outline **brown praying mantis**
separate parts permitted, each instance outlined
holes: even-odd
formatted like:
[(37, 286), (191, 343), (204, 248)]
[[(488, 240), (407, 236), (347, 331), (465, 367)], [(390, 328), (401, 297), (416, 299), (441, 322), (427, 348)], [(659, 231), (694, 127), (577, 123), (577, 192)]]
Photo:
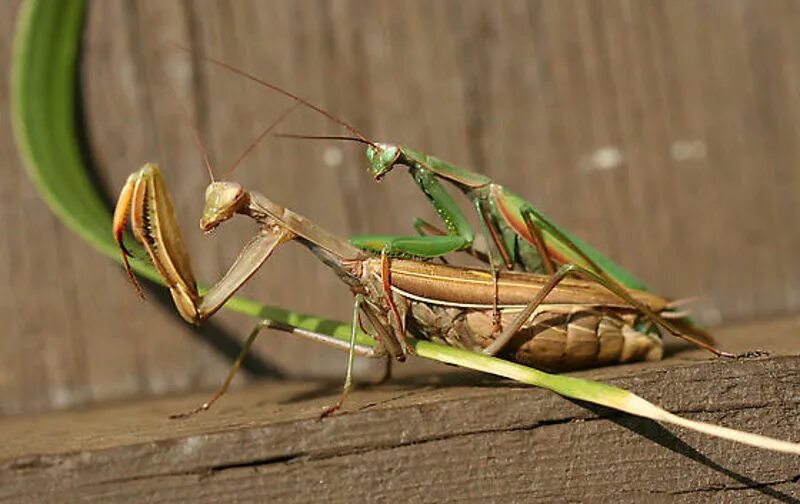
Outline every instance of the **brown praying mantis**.
[[(535, 367), (561, 371), (639, 360), (659, 360), (662, 356), (662, 339), (649, 328), (656, 326), (720, 355), (730, 355), (716, 349), (711, 340), (683, 334), (666, 319), (670, 302), (654, 294), (624, 287), (591, 270), (573, 264), (565, 265), (552, 275), (517, 272), (490, 273), (483, 270), (450, 267), (417, 261), (393, 259), (386, 250), (379, 256), (332, 235), (305, 218), (275, 204), (265, 196), (229, 181), (215, 181), (208, 157), (203, 154), (212, 183), (207, 187), (200, 227), (206, 234), (238, 213), (250, 217), (261, 228), (227, 272), (204, 296), (200, 295), (166, 187), (156, 165), (148, 164), (130, 176), (120, 195), (114, 217), (114, 237), (122, 250), (125, 267), (133, 284), (138, 286), (129, 266), (122, 237), (129, 208), (132, 229), (169, 287), (179, 313), (190, 323), (199, 324), (216, 312), (260, 268), (279, 245), (297, 239), (337, 273), (355, 295), (354, 312), (367, 318), (379, 345), (369, 356), (385, 355), (402, 360), (411, 350), (406, 341), (407, 324), (415, 334), (456, 347), (505, 357)], [(248, 152), (293, 110), (293, 106), (257, 137), (232, 166), (231, 172)], [(205, 152), (195, 130), (197, 144)]]
[[(525, 363), (572, 367), (661, 357), (661, 340), (634, 328), (644, 319), (674, 331), (670, 323), (659, 315), (668, 302), (650, 293), (600, 285), (593, 272), (577, 268), (555, 276), (505, 271), (498, 277), (487, 271), (380, 256), (356, 248), (295, 213), (232, 181), (213, 181), (206, 190), (206, 203), (199, 225), (207, 233), (238, 213), (256, 220), (259, 229), (221, 280), (200, 296), (165, 184), (156, 165), (149, 163), (129, 177), (121, 193), (114, 217), (114, 235), (122, 250), (127, 268), (127, 256), (121, 238), (129, 208), (132, 229), (168, 286), (180, 314), (189, 322), (197, 325), (217, 311), (283, 243), (295, 241), (306, 247), (337, 274), (355, 296), (349, 342), (328, 334), (262, 319), (251, 333), (223, 385), (209, 401), (178, 418), (208, 409), (226, 390), (248, 349), (265, 326), (287, 331), (349, 351), (344, 389), (337, 403), (323, 412), (324, 417), (340, 408), (352, 387), (353, 355), (392, 357), (401, 360), (411, 351), (427, 357), (544, 387), (566, 396), (764, 448), (800, 454), (800, 445), (675, 416), (627, 391), (604, 384), (566, 376), (553, 375), (481, 353), (510, 335), (505, 345), (489, 352)], [(358, 342), (358, 329), (364, 317), (375, 344)], [(499, 309), (502, 318), (510, 320), (499, 336), (493, 331), (493, 313)], [(407, 338), (407, 330), (419, 337), (444, 342), (450, 347)], [(589, 279), (571, 278), (567, 275), (583, 275)], [(129, 268), (130, 279), (137, 284)]]
[[(238, 213), (256, 220), (259, 229), (224, 276), (204, 296), (200, 296), (165, 185), (156, 164), (148, 164), (129, 177), (121, 193), (114, 219), (114, 233), (119, 245), (129, 207), (132, 229), (168, 286), (179, 312), (186, 321), (197, 325), (212, 315), (262, 266), (278, 246), (296, 239), (336, 272), (355, 295), (354, 312), (367, 320), (379, 345), (362, 353), (371, 356), (385, 355), (402, 360), (411, 350), (406, 341), (406, 332), (465, 349), (501, 355), (523, 364), (558, 370), (565, 370), (638, 360), (660, 360), (663, 348), (659, 337), (634, 329), (645, 319), (682, 335), (658, 314), (668, 306), (667, 300), (646, 292), (613, 287), (609, 289), (598, 283), (596, 273), (576, 267), (553, 276), (518, 272), (504, 272), (496, 278), (487, 271), (400, 259), (364, 252), (319, 227), (307, 219), (232, 181), (214, 181), (208, 187), (200, 228), (207, 233)], [(494, 312), (499, 311), (504, 328), (501, 334), (492, 333)], [(338, 340), (326, 340), (321, 333), (318, 339), (339, 346)], [(589, 279), (569, 279), (569, 274), (585, 276)]]

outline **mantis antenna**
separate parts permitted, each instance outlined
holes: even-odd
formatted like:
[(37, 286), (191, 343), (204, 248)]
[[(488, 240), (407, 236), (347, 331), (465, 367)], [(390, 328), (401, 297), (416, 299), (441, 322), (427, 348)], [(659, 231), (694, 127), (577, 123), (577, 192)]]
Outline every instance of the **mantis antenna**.
[(374, 145), (370, 142), (367, 142), (360, 138), (351, 136), (331, 135), (310, 135), (286, 133), (276, 133), (272, 135), (274, 136), (282, 138), (321, 140), (347, 141), (361, 143), (367, 145)]
[(179, 98), (173, 86), (169, 80), (165, 79), (169, 91), (173, 98), (178, 104), (182, 114), (187, 123), (190, 124), (194, 140), (196, 145), (200, 151), (205, 165), (210, 178), (211, 182), (215, 182), (213, 171), (205, 145), (202, 140), (198, 129), (195, 122), (192, 119), (188, 111)]
[[(344, 128), (360, 139), (361, 142), (376, 148), (379, 147), (353, 126), (338, 118), (329, 112), (307, 100), (296, 95), (276, 85), (263, 80), (253, 75), (214, 58), (206, 56), (201, 56), (202, 59), (228, 70), (247, 79), (267, 87), (321, 114), (330, 120)], [(176, 44), (171, 44), (175, 47), (183, 51), (191, 54), (193, 52), (189, 48)]]
[(260, 141), (276, 127), (290, 114), (302, 103), (297, 102), (287, 109), (257, 137), (250, 144), (240, 155), (232, 165), (225, 173), (226, 177), (233, 173), (244, 158), (257, 146)]
[[(190, 124), (194, 140), (202, 155), (203, 160), (212, 183), (216, 180), (213, 171), (205, 145), (201, 138), (200, 133), (195, 122), (191, 118), (185, 106), (178, 97), (176, 92), (169, 80), (166, 80), (168, 89), (175, 100), (178, 104), (185, 119)], [(230, 176), (246, 157), (260, 142), (266, 136), (297, 108), (303, 102), (298, 102), (287, 109), (258, 135), (238, 157), (228, 170), (225, 171), (225, 177)]]

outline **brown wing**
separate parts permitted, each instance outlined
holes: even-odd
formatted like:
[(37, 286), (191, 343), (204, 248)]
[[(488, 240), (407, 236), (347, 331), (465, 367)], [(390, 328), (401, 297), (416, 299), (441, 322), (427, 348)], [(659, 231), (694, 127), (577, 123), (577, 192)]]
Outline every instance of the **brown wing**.
[[(391, 264), (392, 286), (421, 298), (458, 304), (482, 305), (492, 305), (495, 289), (491, 273), (485, 270), (458, 267), (431, 263), (394, 259)], [(564, 278), (545, 299), (546, 304), (572, 304), (628, 308), (629, 304), (603, 286), (595, 282), (580, 279)], [(526, 305), (549, 280), (549, 276), (540, 274), (504, 271), (500, 274), (498, 282), (498, 304), (503, 305)], [(628, 289), (632, 296), (656, 312), (663, 310), (668, 302), (665, 298), (646, 292)]]

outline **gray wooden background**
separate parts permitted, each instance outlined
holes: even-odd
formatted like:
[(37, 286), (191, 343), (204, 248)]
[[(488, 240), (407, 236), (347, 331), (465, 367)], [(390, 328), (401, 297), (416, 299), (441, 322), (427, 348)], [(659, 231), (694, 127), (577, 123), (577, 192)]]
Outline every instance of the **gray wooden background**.
[[(653, 290), (671, 297), (701, 297), (694, 307), (700, 319), (710, 325), (796, 312), (800, 306), (800, 197), (800, 3), (791, 0), (667, 1), (296, 1), (180, 2), (105, 0), (90, 3), (83, 53), (82, 90), (91, 152), (110, 197), (115, 195), (128, 173), (149, 161), (159, 162), (167, 178), (199, 278), (208, 283), (222, 274), (254, 227), (239, 221), (207, 238), (196, 229), (207, 179), (187, 121), (169, 85), (196, 121), (219, 171), (225, 169), (257, 134), (291, 103), (273, 93), (170, 47), (177, 42), (260, 75), (320, 104), (377, 139), (404, 143), (497, 179), (645, 280)], [(72, 235), (43, 205), (26, 176), (14, 148), (9, 124), (7, 71), (17, 2), (0, 2), (0, 154), (4, 161), (0, 186), (0, 320), (0, 415), (28, 413), (89, 403), (215, 387), (230, 363), (222, 351), (226, 335), (240, 340), (253, 323), (242, 316), (221, 314), (218, 327), (199, 337), (152, 296), (144, 304), (137, 299), (120, 268)], [(264, 142), (237, 171), (235, 178), (342, 235), (373, 232), (406, 233), (414, 216), (436, 219), (423, 197), (400, 169), (378, 186), (369, 178), (360, 146), (272, 138)], [(285, 307), (347, 320), (351, 300), (347, 289), (300, 247), (289, 244), (244, 289), (247, 295)], [(260, 374), (341, 376), (345, 360), (341, 354), (281, 335), (269, 335), (257, 344)], [(280, 128), (286, 132), (342, 133), (313, 112), (298, 111)]]

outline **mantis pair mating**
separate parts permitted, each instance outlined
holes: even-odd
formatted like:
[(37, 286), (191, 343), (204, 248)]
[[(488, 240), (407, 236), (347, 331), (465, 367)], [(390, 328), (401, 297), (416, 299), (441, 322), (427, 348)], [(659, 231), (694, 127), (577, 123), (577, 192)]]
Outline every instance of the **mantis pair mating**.
[[(414, 181), (433, 206), (445, 226), (444, 231), (418, 218), (413, 225), (421, 236), (394, 236), (376, 235), (353, 237), (349, 241), (361, 249), (398, 256), (438, 258), (455, 251), (467, 251), (487, 262), (493, 274), (502, 269), (513, 269), (550, 275), (558, 279), (573, 274), (591, 278), (612, 291), (626, 288), (642, 291), (647, 289), (641, 281), (593, 248), (554, 223), (527, 201), (484, 175), (470, 172), (434, 157), (404, 146), (372, 141), (354, 127), (314, 104), (273, 84), (216, 59), (205, 57), (207, 61), (279, 93), (319, 113), (350, 132), (352, 137), (279, 134), (277, 136), (308, 139), (330, 139), (355, 141), (367, 145), (366, 155), (370, 165), (369, 172), (378, 182), (397, 166), (405, 166)], [(713, 340), (681, 313), (669, 306), (664, 308), (663, 314), (671, 323), (652, 324), (646, 332), (652, 333), (660, 327), (720, 356), (734, 357), (713, 347)], [(489, 240), (489, 249), (485, 252), (473, 250), (474, 233), (465, 215), (441, 184), (440, 180), (448, 181), (469, 199)], [(508, 342), (499, 339), (490, 349), (494, 353)]]
[[(352, 386), (351, 372), (354, 355), (385, 356), (402, 360), (406, 354), (431, 349), (422, 342), (407, 337), (408, 330), (417, 336), (479, 353), (448, 352), (436, 354), (442, 360), (544, 386), (566, 395), (766, 448), (800, 453), (798, 445), (679, 418), (625, 391), (597, 383), (550, 375), (485, 355), (501, 355), (521, 363), (560, 369), (567, 369), (661, 357), (661, 341), (653, 329), (659, 326), (723, 356), (706, 338), (684, 335), (665, 317), (670, 315), (671, 305), (661, 297), (622, 285), (613, 279), (618, 267), (604, 268), (611, 262), (574, 240), (535, 211), (519, 206), (528, 236), (497, 218), (505, 211), (496, 204), (508, 202), (478, 196), (476, 206), (487, 229), (501, 232), (494, 244), (499, 249), (513, 241), (517, 244), (504, 252), (521, 250), (519, 239), (537, 235), (532, 249), (518, 256), (504, 255), (505, 266), (547, 270), (547, 274), (461, 268), (394, 257), (398, 255), (423, 255), (415, 245), (429, 245), (428, 258), (472, 246), (462, 237), (438, 239), (362, 238), (358, 248), (314, 225), (311, 221), (232, 181), (212, 181), (206, 192), (206, 205), (199, 225), (207, 233), (238, 213), (255, 219), (260, 228), (225, 275), (205, 295), (200, 297), (166, 188), (156, 165), (149, 164), (129, 177), (121, 193), (114, 218), (114, 234), (128, 268), (122, 236), (129, 207), (132, 229), (169, 287), (179, 312), (189, 323), (200, 323), (222, 306), (283, 243), (297, 240), (337, 273), (350, 288), (355, 300), (349, 341), (281, 323), (262, 320), (252, 332), (221, 389), (207, 402), (188, 414), (208, 409), (226, 390), (243, 357), (263, 327), (274, 327), (350, 350), (344, 390), (337, 404), (323, 412), (323, 416), (339, 409)], [(415, 173), (426, 179), (426, 193), (437, 206), (444, 201), (433, 196), (437, 190), (425, 169), (433, 165), (428, 156)], [(420, 160), (416, 152), (411, 161), (396, 154), (381, 156), (383, 166)], [(365, 321), (375, 344), (359, 339), (358, 329)], [(382, 144), (370, 144), (370, 158), (377, 159)], [(589, 267), (567, 261), (571, 254), (589, 263)], [(368, 242), (380, 245), (380, 255), (371, 252)], [(526, 261), (538, 253), (539, 267)], [(499, 187), (486, 182), (487, 195)], [(557, 271), (552, 263), (555, 258), (561, 264)]]

